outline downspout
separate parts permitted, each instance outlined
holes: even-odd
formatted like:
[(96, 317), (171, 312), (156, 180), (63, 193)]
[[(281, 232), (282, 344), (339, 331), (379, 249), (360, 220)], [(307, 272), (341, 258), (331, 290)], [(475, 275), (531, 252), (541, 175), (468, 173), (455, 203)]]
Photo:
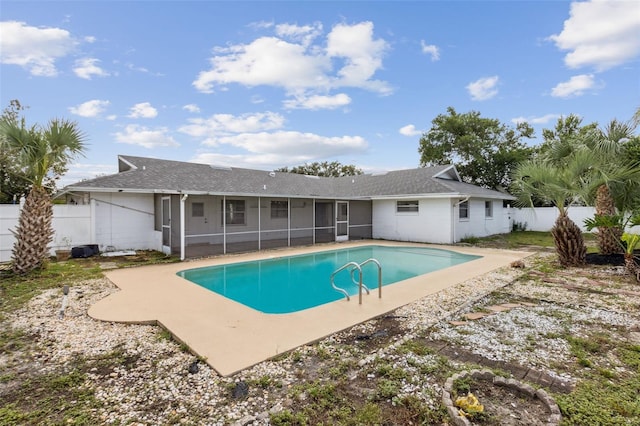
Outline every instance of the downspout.
[(90, 216), (90, 242), (93, 244), (100, 244), (97, 240), (96, 229), (96, 200), (92, 197), (89, 196)]
[(452, 211), (452, 237), (451, 239), (452, 243), (456, 243), (456, 207), (470, 199), (470, 195), (466, 195), (464, 199), (458, 201), (458, 202), (454, 203)]
[(185, 261), (185, 239), (186, 241), (185, 232), (185, 225), (186, 221), (185, 216), (185, 203), (188, 197), (188, 194), (183, 194), (180, 199), (180, 259)]

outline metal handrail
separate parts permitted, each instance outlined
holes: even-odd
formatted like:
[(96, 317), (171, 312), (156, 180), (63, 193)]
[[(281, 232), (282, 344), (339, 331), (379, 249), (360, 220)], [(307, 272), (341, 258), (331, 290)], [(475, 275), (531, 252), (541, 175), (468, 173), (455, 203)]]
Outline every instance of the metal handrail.
[[(349, 262), (344, 265), (333, 272), (330, 279), (332, 287), (345, 295), (348, 301), (350, 301), (350, 297), (348, 293), (345, 289), (336, 286), (334, 280), (335, 275), (345, 269), (351, 266), (350, 275), (353, 283), (358, 285), (359, 300), (359, 304), (362, 304), (362, 289), (364, 288), (368, 295), (370, 293), (368, 287), (363, 284), (363, 277), (362, 266), (368, 263), (373, 263), (377, 265), (378, 269), (378, 294), (380, 299), (382, 296), (382, 268), (380, 262), (373, 258), (370, 258), (359, 264), (356, 262)], [(359, 274), (359, 278), (357, 282), (354, 277), (355, 270), (358, 270)]]
[[(342, 288), (336, 286), (334, 282), (334, 278), (336, 274), (340, 272), (350, 266), (360, 271), (360, 277), (359, 284), (362, 285), (362, 272), (359, 264), (355, 262), (349, 262), (344, 265), (333, 272), (330, 279), (332, 287), (337, 291), (343, 293), (346, 297), (349, 302), (350, 297), (347, 291)], [(360, 295), (361, 300), (361, 294)]]
[(377, 265), (378, 269), (378, 290), (379, 298), (383, 297), (382, 296), (382, 269), (381, 265), (378, 260), (377, 260), (373, 258), (370, 258), (359, 264), (360, 268), (361, 267), (368, 263), (373, 263)]
[[(358, 268), (353, 267), (350, 271), (351, 279), (354, 285), (359, 285), (359, 280), (356, 280), (354, 276), (354, 273)], [(367, 295), (370, 294), (370, 290), (369, 289), (365, 284), (363, 281), (362, 286), (362, 288), (366, 291)], [(363, 264), (360, 264), (360, 268), (362, 265)], [(361, 271), (360, 274), (361, 276)]]

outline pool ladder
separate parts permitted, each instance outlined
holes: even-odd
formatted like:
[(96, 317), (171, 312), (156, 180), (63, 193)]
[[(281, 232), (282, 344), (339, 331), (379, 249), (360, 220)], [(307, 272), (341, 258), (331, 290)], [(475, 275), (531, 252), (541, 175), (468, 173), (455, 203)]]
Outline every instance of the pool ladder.
[[(336, 290), (344, 294), (348, 301), (350, 300), (350, 296), (346, 290), (335, 285), (334, 278), (340, 272), (351, 267), (350, 274), (352, 282), (358, 286), (359, 304), (362, 304), (362, 290), (364, 289), (368, 295), (370, 294), (370, 290), (363, 282), (363, 277), (362, 268), (365, 264), (374, 263), (378, 269), (378, 297), (381, 298), (382, 294), (382, 268), (379, 262), (373, 258), (369, 258), (361, 263), (353, 262), (349, 262), (344, 265), (333, 272), (330, 279), (332, 287)], [(358, 271), (358, 281), (354, 276), (355, 271)]]

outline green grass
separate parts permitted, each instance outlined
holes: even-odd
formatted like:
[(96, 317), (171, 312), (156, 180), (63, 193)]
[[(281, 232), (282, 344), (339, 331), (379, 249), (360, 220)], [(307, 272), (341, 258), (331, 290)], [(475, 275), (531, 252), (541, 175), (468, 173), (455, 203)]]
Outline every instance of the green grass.
[(94, 257), (83, 259), (71, 259), (63, 262), (49, 261), (45, 263), (43, 267), (23, 275), (15, 275), (8, 271), (2, 271), (0, 277), (0, 320), (8, 313), (16, 310), (23, 306), (33, 297), (37, 295), (43, 290), (54, 288), (61, 288), (65, 285), (71, 286), (84, 281), (103, 277), (99, 262), (115, 262), (117, 267), (124, 267), (173, 262), (178, 261), (178, 258), (167, 256), (162, 253), (153, 251), (139, 251), (137, 255), (117, 258), (106, 258)]
[(83, 265), (81, 262), (71, 261), (66, 262), (53, 262), (49, 263), (42, 268), (23, 275), (14, 275), (10, 273), (6, 273), (0, 281), (0, 319), (6, 314), (22, 307), (33, 297), (37, 295), (43, 290), (54, 288), (61, 288), (65, 285), (73, 285), (79, 282), (102, 277), (102, 273), (98, 265), (94, 264)]
[(126, 367), (135, 363), (138, 359), (119, 349), (96, 357), (79, 356), (70, 362), (42, 374), (36, 367), (15, 369), (16, 364), (31, 362), (31, 353), (46, 351), (39, 339), (20, 330), (12, 329), (5, 322), (7, 315), (25, 306), (31, 299), (47, 289), (58, 288), (61, 296), (63, 285), (76, 286), (86, 281), (104, 277), (99, 262), (115, 262), (118, 267), (174, 261), (160, 252), (141, 252), (132, 258), (103, 258), (73, 259), (63, 262), (49, 261), (41, 268), (24, 275), (16, 275), (6, 270), (0, 271), (0, 352), (8, 355), (11, 362), (0, 366), (0, 384), (7, 386), (10, 391), (0, 392), (0, 425), (93, 425), (102, 423), (96, 414), (101, 405), (95, 397), (92, 389), (86, 386), (86, 372), (92, 369), (98, 374), (109, 374), (116, 367)]
[[(505, 234), (500, 234), (482, 238), (474, 237), (467, 237), (462, 241), (471, 244), (481, 246), (501, 248), (514, 249), (531, 246), (550, 248), (554, 248), (554, 243), (553, 238), (550, 232), (526, 231), (518, 231)], [(587, 233), (583, 233), (585, 243), (591, 252), (595, 243), (595, 238), (594, 234)]]
[(77, 370), (66, 373), (35, 374), (23, 378), (12, 392), (0, 399), (0, 425), (46, 424), (58, 424), (91, 425), (96, 424), (100, 421), (92, 415), (92, 410), (100, 406), (93, 395), (92, 391), (81, 386), (85, 380), (85, 374)]

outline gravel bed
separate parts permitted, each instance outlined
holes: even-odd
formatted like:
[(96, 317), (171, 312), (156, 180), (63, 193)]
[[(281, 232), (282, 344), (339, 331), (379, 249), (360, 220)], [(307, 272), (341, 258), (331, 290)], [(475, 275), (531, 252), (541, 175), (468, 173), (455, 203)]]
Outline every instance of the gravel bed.
[[(62, 294), (59, 289), (48, 290), (31, 300), (27, 307), (8, 318), (11, 326), (37, 336), (38, 352), (31, 354), (35, 368), (42, 371), (52, 370), (68, 363), (78, 356), (94, 359), (119, 351), (125, 362), (107, 371), (96, 367), (88, 372), (88, 386), (94, 389), (96, 397), (105, 404), (98, 415), (105, 424), (144, 424), (193, 423), (211, 425), (236, 424), (268, 424), (268, 413), (292, 405), (285, 395), (301, 375), (313, 373), (313, 366), (298, 361), (323, 353), (327, 356), (351, 359), (361, 368), (377, 358), (383, 358), (408, 371), (410, 378), (400, 392), (404, 395), (415, 395), (437, 407), (442, 383), (420, 383), (419, 368), (436, 362), (432, 356), (398, 355), (396, 349), (404, 342), (430, 329), (431, 337), (456, 342), (490, 359), (511, 360), (527, 365), (543, 367), (550, 359), (560, 362), (568, 360), (568, 349), (565, 341), (552, 337), (568, 327), (577, 334), (587, 329), (590, 321), (604, 321), (613, 326), (638, 321), (622, 313), (611, 313), (601, 309), (579, 310), (542, 303), (535, 307), (515, 309), (458, 327), (451, 326), (446, 320), (462, 312), (472, 310), (475, 303), (490, 293), (511, 284), (523, 273), (522, 269), (504, 268), (469, 280), (393, 311), (393, 317), (406, 332), (389, 338), (389, 344), (368, 355), (355, 345), (344, 343), (375, 329), (376, 319), (369, 321), (328, 337), (313, 345), (306, 345), (276, 359), (263, 362), (232, 377), (223, 378), (204, 363), (198, 363), (198, 374), (189, 374), (188, 367), (196, 359), (168, 337), (160, 327), (148, 325), (129, 325), (96, 321), (87, 316), (88, 308), (97, 301), (118, 290), (106, 278), (72, 284), (65, 314), (61, 319)], [(234, 399), (230, 394), (239, 382), (251, 383), (252, 391), (248, 398)], [(513, 291), (537, 297), (516, 286)], [(273, 386), (259, 386), (266, 377)], [(532, 349), (531, 340), (542, 342)], [(570, 295), (564, 303), (576, 303)], [(572, 325), (567, 325), (571, 318), (578, 320)], [(527, 258), (527, 264), (536, 258)]]

